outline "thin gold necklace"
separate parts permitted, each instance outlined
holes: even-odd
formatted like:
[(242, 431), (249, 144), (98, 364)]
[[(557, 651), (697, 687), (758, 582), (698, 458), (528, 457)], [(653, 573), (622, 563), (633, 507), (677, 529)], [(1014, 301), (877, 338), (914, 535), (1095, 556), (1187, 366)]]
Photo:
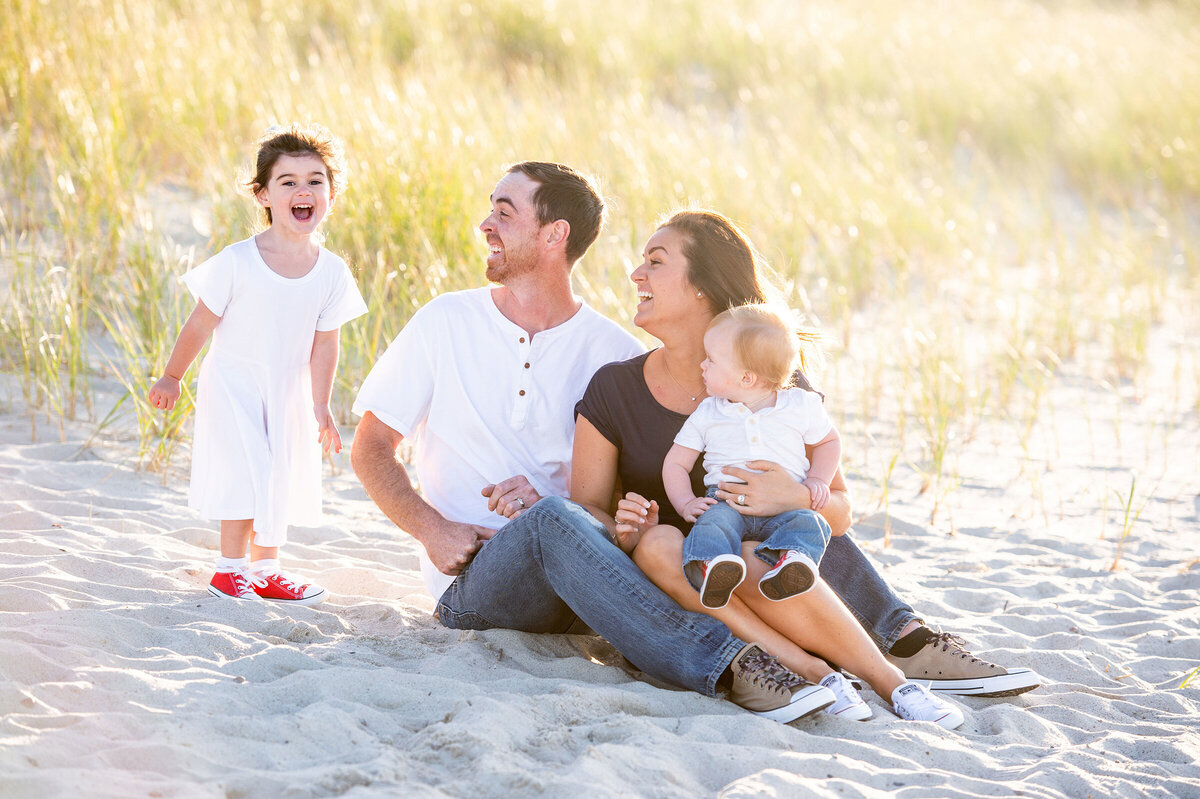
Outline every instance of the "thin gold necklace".
[(698, 398), (707, 394), (703, 387), (703, 382), (701, 391), (697, 394), (693, 396), (691, 394), (674, 376), (669, 366), (669, 364), (664, 351), (664, 369), (667, 371), (668, 375), (676, 385), (685, 395), (689, 395), (689, 399), (693, 402), (697, 401)]

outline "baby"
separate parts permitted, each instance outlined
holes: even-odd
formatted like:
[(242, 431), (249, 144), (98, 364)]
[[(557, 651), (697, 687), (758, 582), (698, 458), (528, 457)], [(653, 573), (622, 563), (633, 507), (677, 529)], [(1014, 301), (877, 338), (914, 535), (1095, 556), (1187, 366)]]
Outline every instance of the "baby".
[[(704, 607), (723, 608), (747, 572), (740, 553), (743, 540), (760, 542), (753, 553), (772, 567), (758, 583), (764, 597), (778, 602), (810, 589), (816, 579), (817, 567), (832, 534), (827, 521), (817, 513), (828, 501), (830, 483), (839, 466), (840, 438), (824, 409), (820, 394), (789, 386), (800, 354), (800, 338), (785, 319), (763, 304), (731, 308), (712, 319), (704, 338), (706, 359), (701, 366), (708, 396), (683, 425), (664, 461), (663, 480), (669, 501), (686, 521), (695, 523), (684, 542), (683, 567), (690, 584), (699, 591)], [(770, 517), (750, 515), (714, 498), (719, 483), (732, 480), (721, 469), (759, 459), (775, 461), (809, 489), (812, 509), (796, 509)], [(706, 497), (695, 497), (689, 475), (701, 451), (704, 455)], [(806, 445), (813, 447), (811, 464), (806, 455)]]

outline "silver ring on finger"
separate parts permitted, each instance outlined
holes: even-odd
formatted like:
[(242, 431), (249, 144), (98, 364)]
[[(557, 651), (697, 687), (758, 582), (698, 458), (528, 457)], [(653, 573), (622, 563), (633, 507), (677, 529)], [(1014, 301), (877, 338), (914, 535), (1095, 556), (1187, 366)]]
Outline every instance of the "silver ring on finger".
[(524, 509), (526, 506), (526, 504), (523, 498), (517, 497), (516, 502), (520, 508)]
[(746, 494), (739, 494), (736, 498), (736, 504), (745, 506), (746, 502)]

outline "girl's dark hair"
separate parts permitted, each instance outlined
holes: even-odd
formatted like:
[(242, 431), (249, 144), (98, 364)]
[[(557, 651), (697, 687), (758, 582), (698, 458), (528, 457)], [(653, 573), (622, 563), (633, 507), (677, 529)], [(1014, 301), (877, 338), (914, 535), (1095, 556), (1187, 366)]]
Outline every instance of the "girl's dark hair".
[(731, 220), (716, 212), (703, 210), (677, 212), (661, 225), (660, 229), (671, 228), (684, 234), (686, 241), (683, 252), (688, 262), (688, 279), (706, 298), (714, 315), (730, 308), (750, 303), (763, 303), (767, 299), (759, 282), (758, 270), (759, 260), (745, 235)]
[[(275, 164), (282, 155), (297, 157), (307, 155), (314, 155), (324, 163), (329, 181), (331, 197), (343, 191), (346, 183), (344, 158), (342, 144), (328, 129), (318, 124), (302, 124), (294, 123), (286, 128), (272, 127), (260, 138), (254, 175), (246, 184), (251, 194), (256, 195), (268, 184)], [(271, 208), (263, 208), (267, 224), (272, 222)]]

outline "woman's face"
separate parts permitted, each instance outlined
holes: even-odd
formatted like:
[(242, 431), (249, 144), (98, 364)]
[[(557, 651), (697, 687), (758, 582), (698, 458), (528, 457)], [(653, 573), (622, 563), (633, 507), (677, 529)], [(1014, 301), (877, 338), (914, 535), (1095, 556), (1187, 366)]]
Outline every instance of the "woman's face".
[(673, 228), (660, 228), (648, 240), (644, 248), (642, 264), (630, 275), (637, 289), (638, 303), (633, 323), (653, 334), (656, 327), (687, 322), (707, 324), (713, 315), (707, 301), (697, 295), (697, 290), (688, 280), (688, 263), (684, 253), (687, 238)]

